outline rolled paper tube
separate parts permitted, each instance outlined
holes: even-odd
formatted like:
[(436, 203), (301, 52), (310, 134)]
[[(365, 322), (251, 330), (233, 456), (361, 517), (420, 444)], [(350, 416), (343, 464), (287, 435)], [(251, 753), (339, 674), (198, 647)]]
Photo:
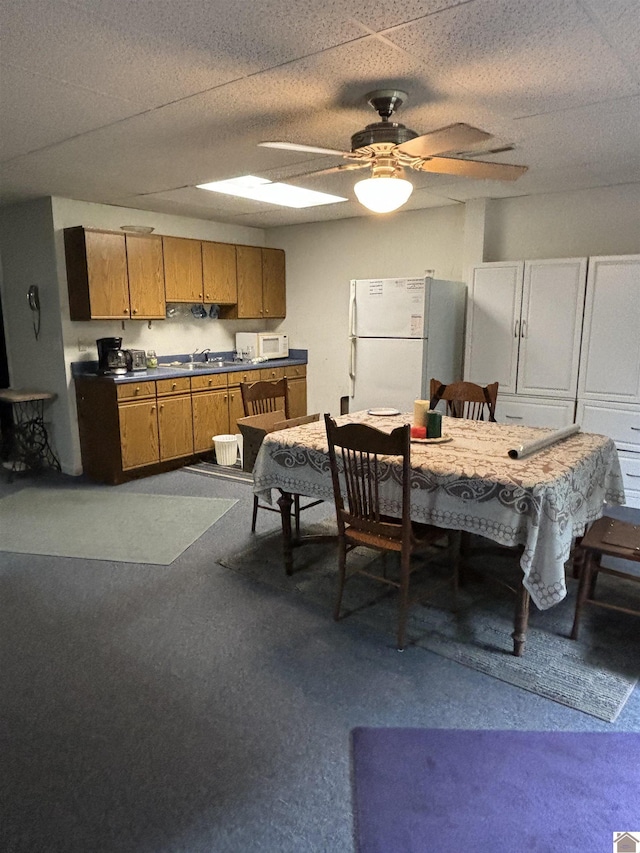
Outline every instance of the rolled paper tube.
[(414, 415), (413, 424), (416, 426), (427, 426), (427, 415), (429, 411), (429, 406), (430, 404), (428, 400), (414, 400)]
[(415, 426), (411, 426), (411, 438), (415, 438), (424, 439), (427, 435), (427, 431), (426, 427), (422, 426), (417, 426), (413, 425)]
[(520, 459), (545, 448), (577, 433), (580, 429), (579, 424), (574, 424), (559, 430), (557, 430), (543, 438), (523, 444), (508, 451), (508, 456), (513, 459)]

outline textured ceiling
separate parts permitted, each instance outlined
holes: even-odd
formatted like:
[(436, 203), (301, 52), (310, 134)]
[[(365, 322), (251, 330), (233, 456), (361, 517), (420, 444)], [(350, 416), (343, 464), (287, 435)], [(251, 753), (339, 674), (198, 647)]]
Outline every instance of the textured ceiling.
[(530, 170), (514, 184), (409, 172), (415, 191), (405, 209), (431, 207), (479, 197), (502, 197), (640, 182), (640, 8), (638, 0), (435, 0), (265, 0), (2, 0), (0, 7), (0, 203), (50, 195), (263, 227), (371, 214), (354, 201), (353, 183), (364, 175), (358, 172), (298, 179), (297, 183), (347, 197), (350, 202), (298, 211), (196, 190), (195, 184), (249, 173), (276, 180), (339, 164), (339, 158), (258, 148), (259, 140), (284, 140), (348, 151), (350, 136), (378, 118), (363, 96), (373, 89), (398, 87), (410, 94), (397, 119), (420, 134), (456, 122), (465, 122), (493, 133), (497, 144), (514, 144), (514, 150), (482, 159), (527, 164)]

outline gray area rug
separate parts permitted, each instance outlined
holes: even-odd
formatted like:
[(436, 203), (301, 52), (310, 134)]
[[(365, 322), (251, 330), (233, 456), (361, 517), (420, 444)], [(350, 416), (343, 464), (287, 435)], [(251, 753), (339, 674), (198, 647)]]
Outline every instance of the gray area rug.
[[(639, 679), (640, 637), (634, 617), (589, 607), (582, 618), (580, 641), (570, 640), (577, 581), (569, 580), (569, 595), (561, 604), (543, 612), (532, 606), (525, 653), (520, 659), (511, 654), (515, 598), (493, 579), (497, 577), (514, 582), (519, 579), (520, 569), (515, 556), (475, 555), (469, 565), (483, 575), (466, 583), (459, 593), (457, 612), (453, 612), (453, 599), (449, 588), (441, 588), (427, 605), (415, 605), (410, 609), (408, 635), (411, 644), (605, 721), (614, 722)], [(327, 613), (327, 630), (338, 630), (332, 619), (336, 588), (337, 552), (335, 543), (308, 543), (294, 551), (294, 574), (288, 578), (283, 569), (280, 532), (257, 538), (254, 547), (219, 562), (226, 567), (277, 590), (298, 596)], [(346, 582), (343, 623), (352, 622), (383, 633), (387, 645), (394, 645), (397, 615), (396, 597), (379, 584), (359, 576)], [(425, 593), (435, 577), (440, 583), (446, 567), (435, 562), (427, 569)], [(358, 547), (348, 557), (365, 563), (379, 558), (375, 551)], [(333, 525), (327, 522), (307, 528), (306, 533), (327, 533)], [(615, 586), (621, 582), (602, 576), (598, 584)]]
[(169, 565), (238, 501), (230, 499), (139, 494), (111, 489), (58, 489), (30, 487), (0, 499), (0, 551), (125, 562)]

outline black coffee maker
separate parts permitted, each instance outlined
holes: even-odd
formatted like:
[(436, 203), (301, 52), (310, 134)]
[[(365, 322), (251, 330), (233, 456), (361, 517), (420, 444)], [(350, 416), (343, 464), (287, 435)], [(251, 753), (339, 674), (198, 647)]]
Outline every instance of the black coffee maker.
[(127, 354), (121, 347), (122, 341), (122, 337), (111, 337), (109, 338), (101, 338), (96, 341), (98, 353), (98, 371), (100, 374), (115, 375), (121, 375), (126, 373), (129, 367), (128, 363)]

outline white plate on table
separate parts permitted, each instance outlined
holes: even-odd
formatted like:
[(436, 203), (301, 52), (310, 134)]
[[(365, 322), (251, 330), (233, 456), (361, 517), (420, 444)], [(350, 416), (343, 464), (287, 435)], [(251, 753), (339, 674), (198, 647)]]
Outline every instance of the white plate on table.
[(435, 444), (448, 442), (452, 440), (452, 436), (439, 436), (441, 437), (429, 438), (411, 438), (411, 443)]
[(401, 414), (400, 410), (393, 408), (372, 408), (367, 411), (368, 415), (378, 416), (395, 416)]

